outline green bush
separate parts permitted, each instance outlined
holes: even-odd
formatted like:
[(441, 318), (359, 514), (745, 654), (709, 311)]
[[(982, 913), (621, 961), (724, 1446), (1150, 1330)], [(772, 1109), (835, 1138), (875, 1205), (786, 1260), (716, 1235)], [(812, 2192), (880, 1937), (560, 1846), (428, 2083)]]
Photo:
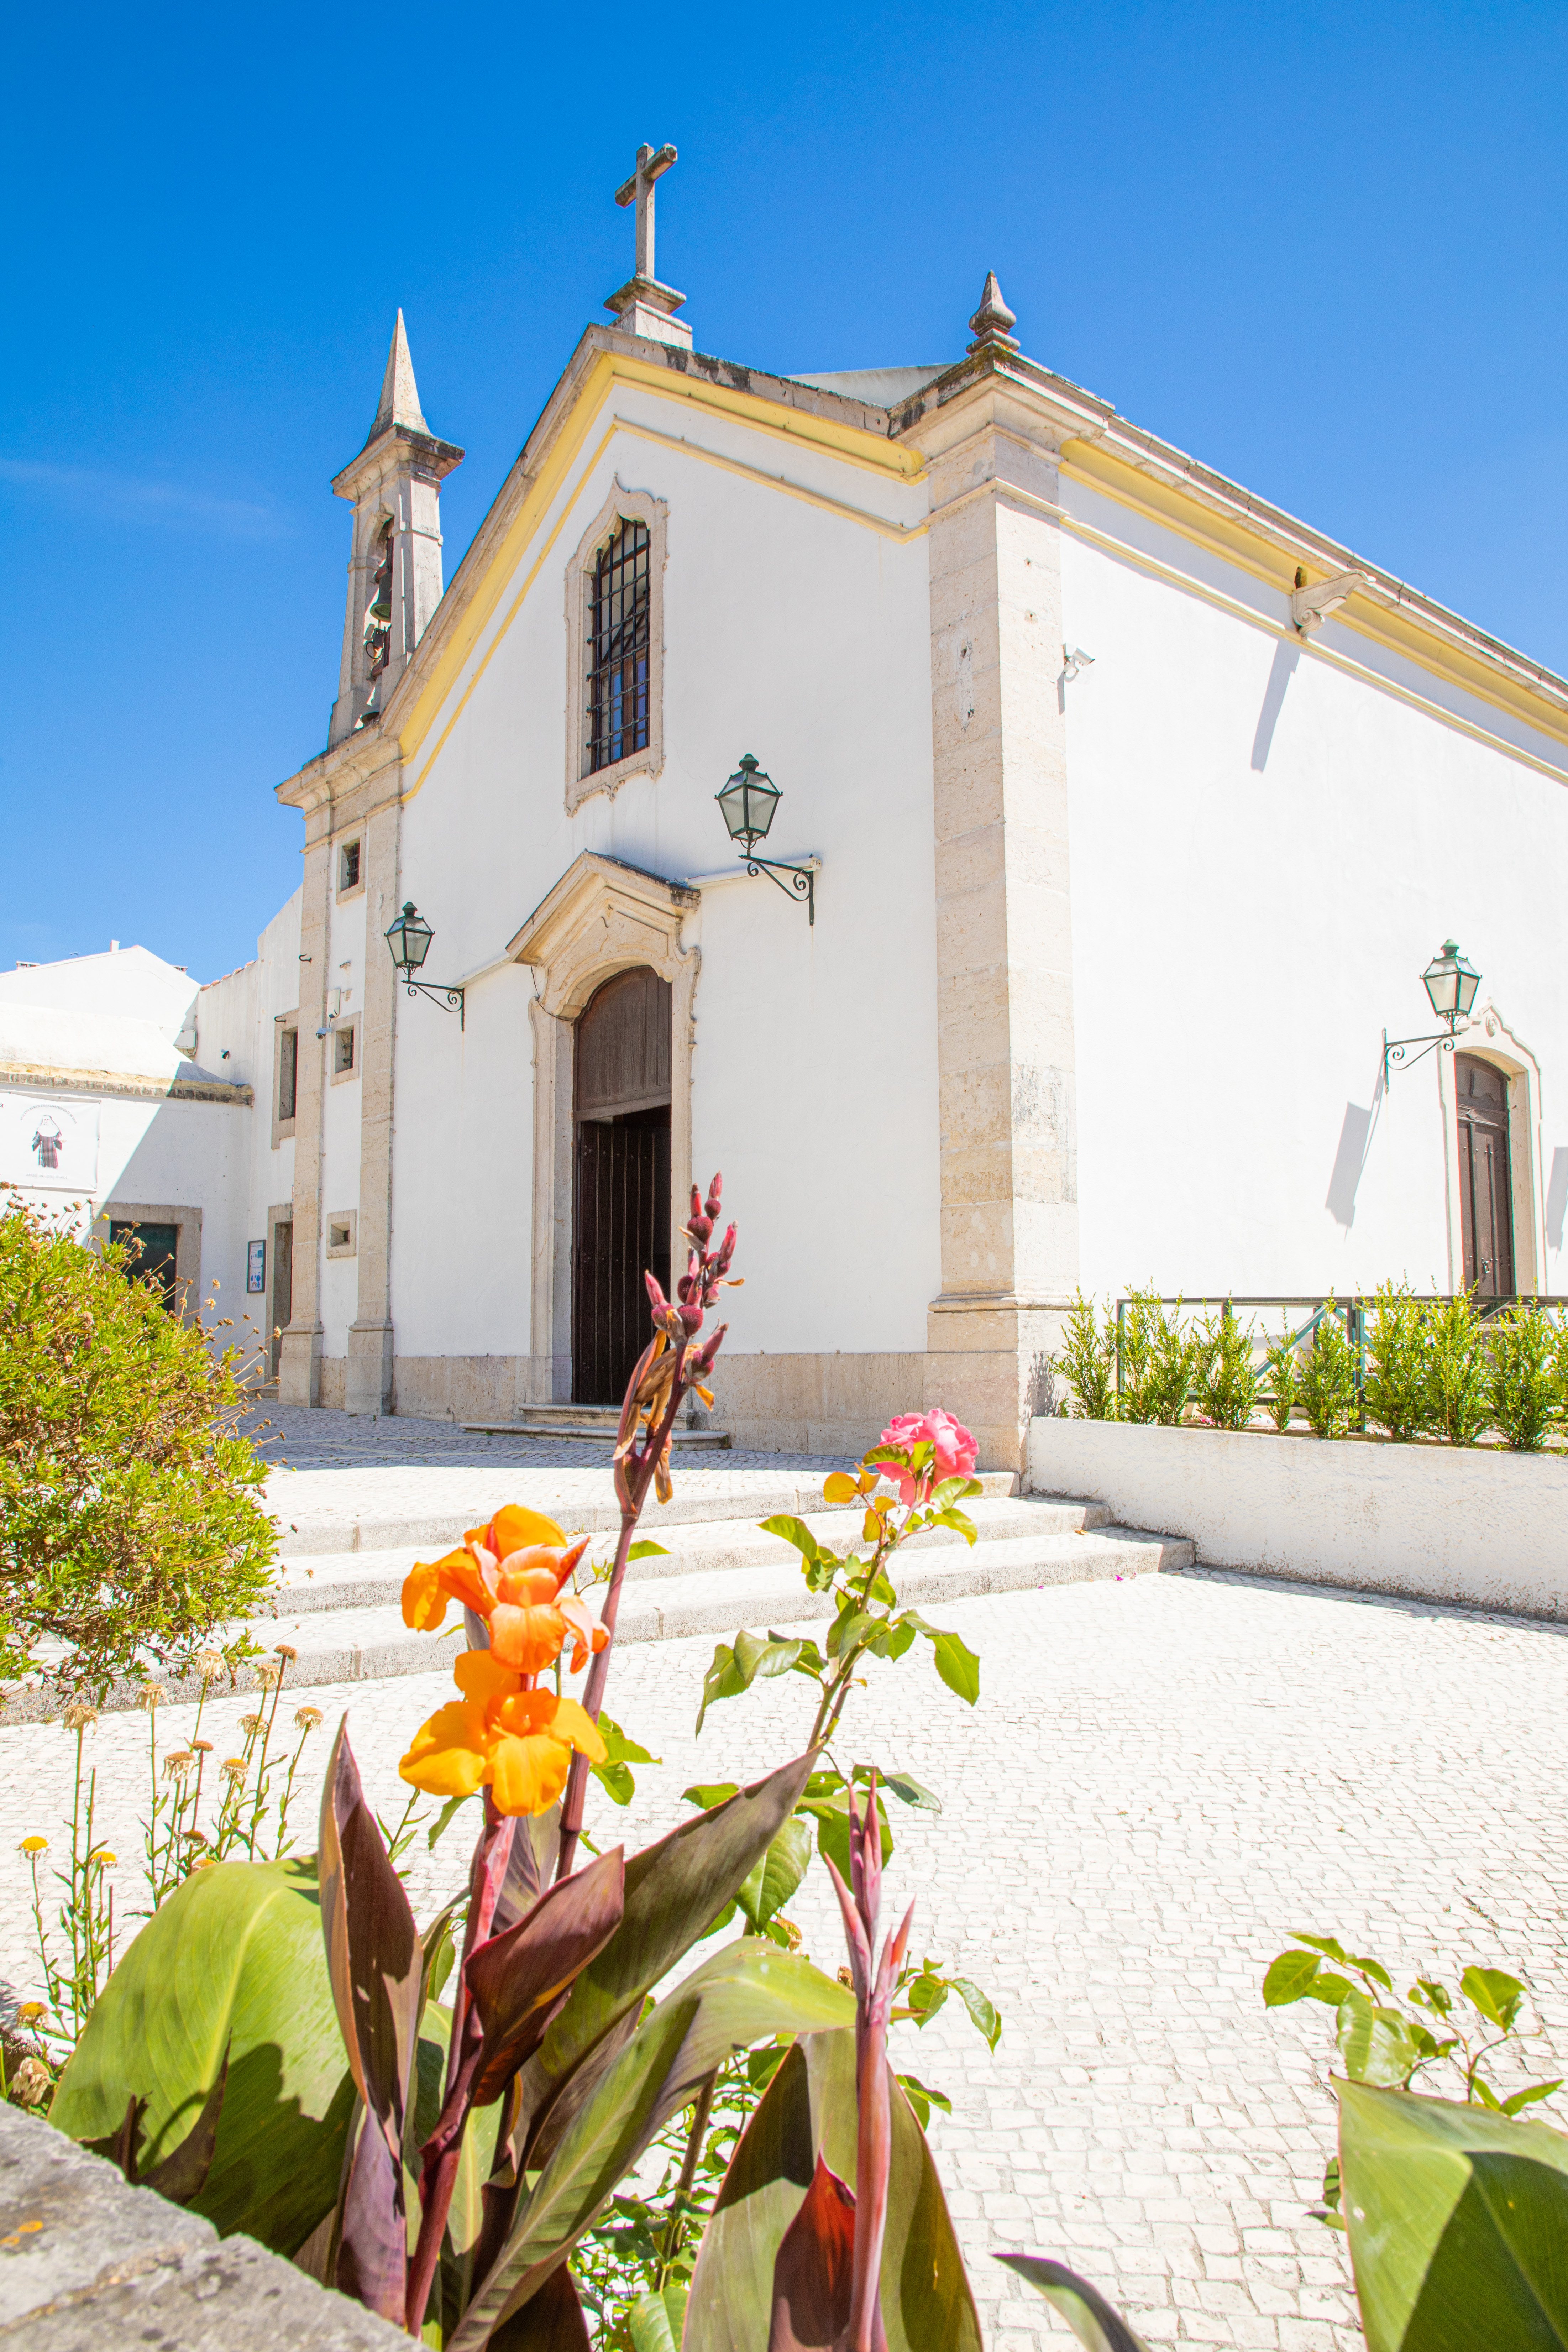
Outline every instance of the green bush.
[(247, 1400), (237, 1380), (238, 1350), (210, 1351), (202, 1332), (174, 1318), (151, 1282), (127, 1280), (124, 1249), (95, 1254), (61, 1226), (18, 1202), (0, 1215), (0, 1685), (39, 1670), (60, 1690), (102, 1695), (117, 1676), (141, 1677), (151, 1662), (178, 1673), (217, 1625), (253, 1608), (271, 1582), (277, 1535), (257, 1496), (266, 1471), (236, 1427)]
[(1269, 1390), (1268, 1408), (1278, 1432), (1287, 1431), (1300, 1389), (1301, 1360), (1287, 1315), (1285, 1327), (1280, 1335), (1267, 1346), (1266, 1361)]
[(1560, 1391), (1555, 1362), (1559, 1336), (1558, 1328), (1540, 1307), (1510, 1307), (1489, 1322), (1486, 1330), (1489, 1363), (1486, 1391), (1489, 1418), (1510, 1449), (1528, 1452), (1540, 1451), (1560, 1411)]
[(1484, 1330), (1471, 1293), (1436, 1303), (1426, 1312), (1424, 1425), (1456, 1445), (1473, 1445), (1489, 1421), (1488, 1361)]
[(1174, 1315), (1167, 1317), (1152, 1286), (1129, 1293), (1121, 1336), (1121, 1417), (1131, 1422), (1173, 1426), (1180, 1423), (1200, 1360), (1202, 1342), (1196, 1335), (1184, 1337), (1180, 1327), (1181, 1301), (1176, 1300)]
[(1302, 1407), (1312, 1431), (1321, 1438), (1337, 1438), (1346, 1434), (1356, 1409), (1358, 1382), (1355, 1356), (1336, 1310), (1331, 1306), (1317, 1323), (1310, 1345), (1304, 1350), (1300, 1390)]
[(1249, 1322), (1244, 1330), (1227, 1305), (1204, 1322), (1199, 1334), (1199, 1359), (1194, 1373), (1194, 1391), (1202, 1412), (1217, 1430), (1238, 1431), (1247, 1428), (1256, 1402), (1258, 1380), (1253, 1362), (1254, 1326)]
[(1384, 1282), (1375, 1294), (1375, 1307), (1368, 1336), (1368, 1365), (1363, 1394), (1367, 1416), (1383, 1425), (1394, 1440), (1406, 1443), (1427, 1426), (1429, 1390), (1426, 1323), (1424, 1308), (1405, 1286)]
[(1119, 1416), (1116, 1381), (1116, 1344), (1114, 1322), (1108, 1307), (1106, 1325), (1101, 1329), (1093, 1299), (1086, 1299), (1079, 1291), (1070, 1312), (1060, 1360), (1076, 1399), (1076, 1417), (1096, 1420), (1116, 1420)]

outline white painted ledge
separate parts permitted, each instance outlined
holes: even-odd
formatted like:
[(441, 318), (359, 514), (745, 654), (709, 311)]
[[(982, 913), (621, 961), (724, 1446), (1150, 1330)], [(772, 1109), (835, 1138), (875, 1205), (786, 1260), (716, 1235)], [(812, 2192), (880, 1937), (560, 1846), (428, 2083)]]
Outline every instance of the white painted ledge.
[(1308, 1437), (1092, 1422), (1038, 1417), (1030, 1423), (1027, 1476), (1032, 1491), (1107, 1503), (1121, 1525), (1191, 1538), (1200, 1563), (1550, 1619), (1568, 1619), (1568, 1456), (1384, 1443), (1320, 1441)]

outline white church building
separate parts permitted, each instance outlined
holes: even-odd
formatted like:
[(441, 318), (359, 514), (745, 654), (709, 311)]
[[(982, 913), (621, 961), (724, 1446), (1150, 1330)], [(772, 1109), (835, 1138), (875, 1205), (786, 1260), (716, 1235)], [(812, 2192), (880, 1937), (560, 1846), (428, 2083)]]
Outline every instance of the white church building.
[[(673, 150), (639, 152), (637, 272), (585, 331), (449, 584), (443, 585), (440, 485), (463, 455), (425, 421), (400, 313), (370, 436), (331, 487), (353, 509), (340, 687), (325, 748), (278, 790), (303, 821), (301, 886), (248, 968), (197, 998), (198, 1066), (251, 1087), (251, 1141), (233, 1157), (219, 1273), (276, 1320), (282, 1402), (507, 1423), (530, 1403), (614, 1401), (637, 1343), (640, 1268), (672, 1263), (690, 1181), (721, 1168), (742, 1245), (716, 1414), (738, 1444), (833, 1453), (860, 1447), (894, 1412), (941, 1402), (978, 1432), (985, 1464), (1011, 1466), (1073, 1295), (1147, 1284), (1191, 1297), (1350, 1292), (1402, 1276), (1420, 1289), (1568, 1290), (1568, 1016), (1562, 912), (1568, 875), (1568, 684), (1026, 355), (993, 277), (956, 360), (780, 377), (701, 353), (653, 261), (654, 186)], [(1481, 977), (1452, 1051), (1439, 1045), (1421, 974), (1447, 940)], [(748, 754), (779, 795), (749, 867), (718, 803)], [(407, 908), (414, 967), (408, 992), (387, 942)]]

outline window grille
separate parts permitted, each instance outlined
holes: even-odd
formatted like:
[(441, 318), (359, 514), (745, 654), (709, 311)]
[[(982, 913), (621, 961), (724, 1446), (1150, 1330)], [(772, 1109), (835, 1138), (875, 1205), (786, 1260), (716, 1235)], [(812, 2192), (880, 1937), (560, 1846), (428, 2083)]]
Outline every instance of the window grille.
[(346, 892), (357, 887), (360, 880), (361, 844), (356, 840), (343, 845), (341, 854), (340, 891)]
[(595, 562), (591, 604), (589, 656), (589, 772), (595, 772), (649, 747), (650, 536), (646, 524), (625, 519)]
[(337, 1075), (345, 1075), (354, 1068), (355, 1030), (352, 1027), (338, 1028), (335, 1032), (334, 1067)]

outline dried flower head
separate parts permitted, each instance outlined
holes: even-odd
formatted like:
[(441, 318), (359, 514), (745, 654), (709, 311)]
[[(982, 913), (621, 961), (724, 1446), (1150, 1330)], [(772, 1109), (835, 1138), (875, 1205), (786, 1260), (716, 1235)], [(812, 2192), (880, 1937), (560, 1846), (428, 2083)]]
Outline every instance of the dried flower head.
[(163, 1759), (163, 1772), (165, 1780), (183, 1780), (195, 1765), (196, 1758), (193, 1749), (172, 1751)]
[(148, 1681), (142, 1685), (138, 1695), (137, 1705), (142, 1711), (152, 1713), (166, 1699), (166, 1692), (163, 1685)]
[(206, 1833), (196, 1828), (191, 1828), (181, 1833), (185, 1842), (194, 1845), (202, 1846), (209, 1843)]
[(28, 1837), (21, 1842), (18, 1851), (26, 1855), (35, 1855), (47, 1851), (48, 1842), (47, 1838), (36, 1834)]
[(193, 1751), (198, 1755), (203, 1755), (212, 1752), (214, 1742), (198, 1738), (194, 1740), (192, 1744)]
[(298, 1652), (295, 1647), (286, 1643), (279, 1643), (274, 1645), (275, 1654), (286, 1661), (291, 1662), (297, 1659)]
[(37, 2056), (28, 2056), (17, 2066), (11, 2077), (12, 2095), (26, 2107), (39, 2105), (51, 2089), (51, 2078), (48, 2068)]
[(251, 1662), (256, 1680), (263, 1689), (270, 1689), (275, 1683), (279, 1681), (284, 1672), (284, 1661), (277, 1658), (262, 1658)]
[(73, 1702), (65, 1708), (62, 1718), (63, 1726), (68, 1732), (78, 1733), (96, 1726), (98, 1718), (97, 1711), (83, 1702)]
[(226, 1662), (220, 1652), (208, 1648), (197, 1653), (193, 1662), (195, 1670), (205, 1683), (208, 1683), (226, 1671)]
[(305, 1731), (312, 1730), (320, 1726), (323, 1718), (321, 1709), (307, 1705), (300, 1706), (295, 1712), (293, 1719), (296, 1726)]
[(231, 1782), (237, 1782), (243, 1780), (247, 1769), (246, 1760), (243, 1757), (232, 1757), (224, 1760), (219, 1769), (222, 1775)]
[(253, 1737), (264, 1727), (265, 1718), (261, 1714), (252, 1712), (240, 1717), (240, 1727), (248, 1737)]
[(216, 1857), (209, 1853), (199, 1855), (193, 1859), (189, 1866), (192, 1872), (215, 1866)]
[(19, 2004), (16, 2013), (18, 2021), (25, 2025), (32, 2026), (40, 2022), (48, 2014), (47, 2004), (37, 2000), (31, 2000)]

